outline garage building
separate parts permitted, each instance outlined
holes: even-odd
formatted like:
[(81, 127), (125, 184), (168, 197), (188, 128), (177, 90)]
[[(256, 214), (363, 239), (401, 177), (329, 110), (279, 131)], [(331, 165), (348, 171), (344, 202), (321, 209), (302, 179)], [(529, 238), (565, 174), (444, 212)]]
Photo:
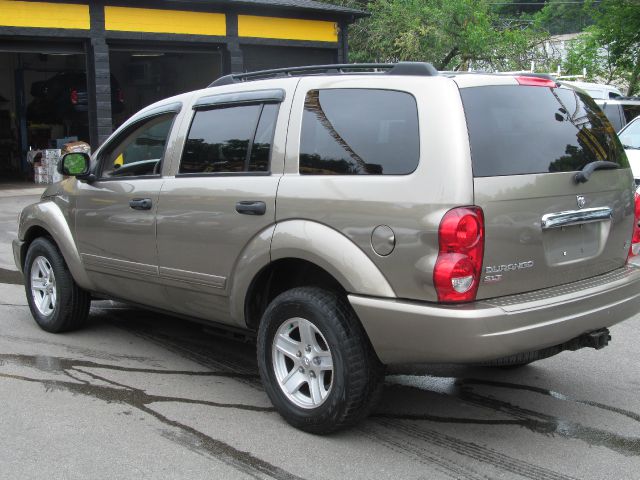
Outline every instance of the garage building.
[(347, 52), (347, 29), (363, 12), (310, 0), (165, 0), (150, 1), (74, 0), (38, 2), (32, 1), (0, 0), (0, 180), (24, 176), (28, 170), (27, 153), (30, 149), (58, 148), (70, 139), (84, 140), (95, 148), (132, 113), (157, 100), (179, 93), (204, 87), (220, 76), (232, 73), (279, 67), (346, 62)]

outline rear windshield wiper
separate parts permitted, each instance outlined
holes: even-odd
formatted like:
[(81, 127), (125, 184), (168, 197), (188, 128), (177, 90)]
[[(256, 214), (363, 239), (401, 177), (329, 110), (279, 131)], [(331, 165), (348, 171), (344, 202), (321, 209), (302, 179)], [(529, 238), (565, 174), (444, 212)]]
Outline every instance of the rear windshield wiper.
[(583, 169), (575, 174), (574, 179), (576, 183), (584, 183), (588, 181), (591, 175), (595, 170), (604, 169), (616, 169), (620, 166), (617, 163), (608, 161), (593, 161), (586, 164)]

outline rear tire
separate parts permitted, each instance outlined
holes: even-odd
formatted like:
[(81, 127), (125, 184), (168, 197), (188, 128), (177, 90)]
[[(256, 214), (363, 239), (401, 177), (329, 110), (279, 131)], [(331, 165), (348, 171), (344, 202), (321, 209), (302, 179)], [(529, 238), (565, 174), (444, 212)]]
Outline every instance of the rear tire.
[(292, 426), (311, 433), (324, 434), (351, 426), (366, 416), (378, 400), (384, 381), (384, 368), (375, 355), (367, 337), (355, 314), (344, 297), (336, 293), (314, 287), (300, 287), (286, 291), (273, 300), (263, 315), (258, 332), (258, 361), (260, 374), (266, 391), (276, 409)]
[(35, 320), (43, 330), (53, 333), (57, 333), (79, 329), (85, 322), (89, 312), (91, 298), (89, 293), (79, 287), (75, 282), (58, 248), (51, 240), (41, 237), (33, 241), (29, 246), (25, 260), (24, 267), (25, 290), (30, 310)]

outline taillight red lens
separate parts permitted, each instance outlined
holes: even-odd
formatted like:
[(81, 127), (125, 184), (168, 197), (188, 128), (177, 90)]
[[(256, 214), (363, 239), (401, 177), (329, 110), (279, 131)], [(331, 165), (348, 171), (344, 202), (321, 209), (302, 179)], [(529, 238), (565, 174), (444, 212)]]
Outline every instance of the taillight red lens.
[(78, 103), (78, 93), (76, 89), (72, 89), (70, 93), (70, 99), (71, 103), (75, 105), (76, 104)]
[(118, 102), (120, 103), (124, 103), (124, 96), (122, 90), (118, 90), (118, 96), (117, 94)]
[(550, 79), (541, 77), (525, 76), (516, 76), (515, 78), (519, 85), (533, 86), (537, 86), (555, 88), (558, 86), (556, 82)]
[(640, 252), (640, 225), (639, 227), (640, 219), (640, 196), (636, 191), (634, 201), (634, 223), (631, 244), (628, 256), (630, 258), (639, 254)]
[(434, 283), (439, 301), (448, 303), (472, 301), (475, 299), (480, 279), (484, 247), (484, 221), (482, 209), (474, 206), (456, 208), (447, 212), (441, 221), (438, 233), (439, 237), (439, 252), (434, 269)]

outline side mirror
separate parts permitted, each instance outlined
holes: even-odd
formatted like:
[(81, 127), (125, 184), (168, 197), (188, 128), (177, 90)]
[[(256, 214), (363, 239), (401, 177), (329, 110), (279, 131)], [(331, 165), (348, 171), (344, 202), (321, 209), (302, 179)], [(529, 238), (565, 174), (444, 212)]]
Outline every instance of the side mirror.
[(66, 153), (58, 163), (58, 172), (63, 175), (70, 176), (81, 177), (88, 174), (90, 165), (90, 158), (88, 154), (79, 152), (77, 153)]

